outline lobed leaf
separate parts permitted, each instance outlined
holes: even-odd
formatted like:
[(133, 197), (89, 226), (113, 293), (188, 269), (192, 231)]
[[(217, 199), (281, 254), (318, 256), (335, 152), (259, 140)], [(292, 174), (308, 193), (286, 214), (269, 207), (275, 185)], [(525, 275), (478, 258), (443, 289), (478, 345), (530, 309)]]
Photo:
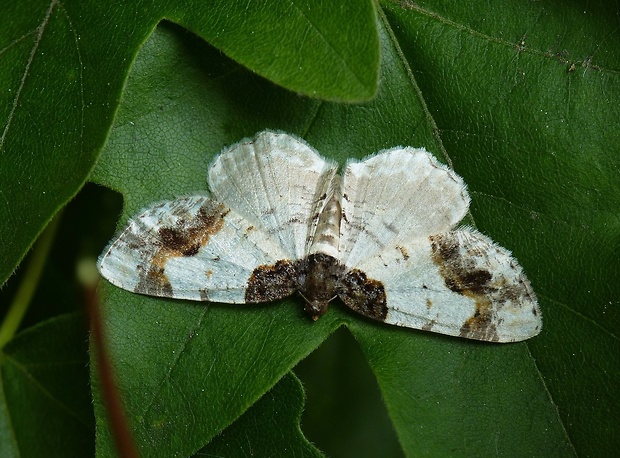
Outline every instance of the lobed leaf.
[(86, 181), (108, 135), (130, 67), (140, 47), (158, 23), (166, 18), (178, 21), (251, 70), (291, 90), (321, 98), (346, 101), (369, 99), (376, 90), (378, 67), (378, 46), (373, 5), (370, 0), (352, 0), (335, 7), (329, 2), (254, 0), (250, 2), (180, 2), (136, 0), (110, 4), (89, 0), (47, 1), (33, 0), (4, 5), (0, 31), (0, 120), (0, 253), (0, 285), (5, 282), (52, 216), (74, 196)]

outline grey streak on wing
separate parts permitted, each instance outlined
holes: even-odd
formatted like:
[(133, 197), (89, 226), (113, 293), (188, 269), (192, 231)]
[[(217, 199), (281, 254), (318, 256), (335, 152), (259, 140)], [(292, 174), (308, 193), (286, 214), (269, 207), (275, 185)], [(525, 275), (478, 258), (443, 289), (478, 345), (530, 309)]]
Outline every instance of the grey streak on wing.
[(213, 195), (267, 234), (279, 243), (290, 259), (300, 259), (304, 257), (311, 228), (315, 223), (315, 218), (323, 204), (322, 196), (326, 194), (337, 168), (336, 164), (323, 158), (313, 149), (303, 141), (287, 134), (265, 131), (260, 133), (253, 139), (243, 141), (222, 152), (214, 161), (209, 169), (209, 185)]
[(156, 265), (151, 265), (146, 268), (141, 265), (137, 265), (137, 273), (139, 278), (138, 283), (132, 292), (159, 297), (166, 297), (170, 298), (174, 296), (172, 285), (166, 273), (164, 268)]
[(340, 245), (340, 260), (350, 268), (357, 268), (368, 258), (379, 255), (386, 247), (406, 244), (408, 240), (452, 229), (466, 214), (469, 203), (469, 197), (463, 180), (453, 171), (440, 163), (426, 150), (407, 147), (383, 151), (360, 162), (349, 160), (343, 174), (343, 195), (342, 206), (344, 215)]

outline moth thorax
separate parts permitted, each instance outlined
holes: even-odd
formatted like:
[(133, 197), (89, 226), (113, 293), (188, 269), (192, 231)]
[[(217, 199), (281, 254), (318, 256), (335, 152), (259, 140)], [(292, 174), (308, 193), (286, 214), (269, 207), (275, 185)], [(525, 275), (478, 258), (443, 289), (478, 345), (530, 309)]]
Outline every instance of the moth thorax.
[(334, 299), (337, 295), (343, 273), (343, 268), (336, 258), (322, 253), (309, 255), (305, 261), (306, 265), (306, 276), (299, 290), (305, 301), (305, 312), (314, 320), (316, 320), (327, 311), (329, 302)]
[(342, 215), (342, 211), (339, 198), (340, 192), (336, 189), (323, 208), (320, 214), (312, 243), (308, 252), (309, 254), (322, 253), (333, 257), (337, 259), (338, 255), (340, 234), (340, 227)]

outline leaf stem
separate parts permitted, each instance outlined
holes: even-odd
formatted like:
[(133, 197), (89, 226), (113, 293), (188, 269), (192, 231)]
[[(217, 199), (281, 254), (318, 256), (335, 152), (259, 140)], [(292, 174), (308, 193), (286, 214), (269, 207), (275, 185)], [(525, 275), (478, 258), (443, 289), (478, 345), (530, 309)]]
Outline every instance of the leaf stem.
[(36, 290), (51, 247), (57, 230), (60, 219), (60, 212), (51, 221), (45, 229), (35, 244), (21, 283), (16, 293), (12, 303), (0, 327), (0, 349), (4, 347), (14, 336), (30, 304), (32, 298)]

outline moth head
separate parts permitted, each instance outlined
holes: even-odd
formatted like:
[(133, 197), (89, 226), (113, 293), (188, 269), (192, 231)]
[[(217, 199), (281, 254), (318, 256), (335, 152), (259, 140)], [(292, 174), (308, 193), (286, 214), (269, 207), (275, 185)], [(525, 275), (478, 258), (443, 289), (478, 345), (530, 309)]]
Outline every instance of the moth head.
[(305, 312), (315, 321), (321, 316), (326, 313), (328, 308), (329, 300), (316, 299), (314, 300), (309, 300), (304, 297), (305, 302), (304, 307)]

